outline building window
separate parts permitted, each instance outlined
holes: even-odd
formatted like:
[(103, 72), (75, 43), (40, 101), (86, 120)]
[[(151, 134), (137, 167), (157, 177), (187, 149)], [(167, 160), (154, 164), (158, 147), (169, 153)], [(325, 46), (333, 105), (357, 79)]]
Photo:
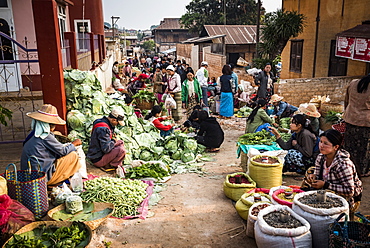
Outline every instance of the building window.
[(8, 6), (7, 0), (0, 0), (0, 8), (7, 8)]
[(86, 52), (90, 50), (90, 44), (89, 37), (87, 33), (91, 32), (90, 29), (90, 20), (74, 20), (75, 31), (77, 35), (77, 51), (80, 52)]
[(302, 60), (303, 44), (303, 40), (292, 40), (291, 43), (290, 65), (290, 71), (294, 72), (301, 73), (302, 67)]
[(67, 30), (66, 29), (66, 10), (65, 6), (62, 6), (58, 5), (58, 16), (59, 28), (61, 40), (62, 47), (63, 46), (64, 34)]

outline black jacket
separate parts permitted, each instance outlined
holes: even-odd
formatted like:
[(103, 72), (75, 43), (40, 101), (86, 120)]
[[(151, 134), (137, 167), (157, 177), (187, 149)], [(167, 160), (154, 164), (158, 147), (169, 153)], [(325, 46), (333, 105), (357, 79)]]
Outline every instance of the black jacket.
[(215, 117), (208, 117), (208, 118), (200, 123), (200, 129), (198, 133), (198, 136), (203, 136), (204, 140), (204, 144), (206, 147), (215, 148), (219, 148), (223, 142), (224, 140), (224, 133), (221, 127), (217, 121)]
[[(255, 79), (255, 84), (259, 86), (257, 94), (258, 98), (266, 98), (268, 93), (267, 91), (268, 77), (267, 73), (265, 71), (261, 71)], [(271, 78), (273, 83), (277, 81), (272, 72), (270, 70), (270, 78)], [(273, 95), (274, 93), (274, 88), (273, 85), (270, 94)]]
[(114, 134), (114, 128), (106, 117), (103, 117), (103, 118), (95, 120), (93, 124), (94, 125), (101, 122), (107, 123), (110, 129), (106, 127), (99, 127), (95, 129), (92, 133), (88, 150), (87, 154), (87, 158), (91, 160), (92, 164), (98, 162), (102, 158), (104, 154), (111, 152), (114, 147), (116, 141), (110, 138), (111, 132)]

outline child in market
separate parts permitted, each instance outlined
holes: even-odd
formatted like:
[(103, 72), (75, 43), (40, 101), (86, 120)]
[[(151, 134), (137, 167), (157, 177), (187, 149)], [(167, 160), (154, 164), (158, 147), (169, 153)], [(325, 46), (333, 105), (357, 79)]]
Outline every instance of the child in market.
[(145, 120), (148, 120), (152, 122), (156, 128), (160, 130), (160, 133), (161, 137), (165, 137), (170, 135), (173, 131), (173, 127), (175, 126), (175, 123), (172, 123), (168, 125), (165, 125), (160, 122), (164, 121), (169, 120), (172, 118), (170, 116), (166, 116), (160, 117), (162, 113), (162, 109), (161, 106), (157, 105), (155, 105), (149, 114), (145, 116)]

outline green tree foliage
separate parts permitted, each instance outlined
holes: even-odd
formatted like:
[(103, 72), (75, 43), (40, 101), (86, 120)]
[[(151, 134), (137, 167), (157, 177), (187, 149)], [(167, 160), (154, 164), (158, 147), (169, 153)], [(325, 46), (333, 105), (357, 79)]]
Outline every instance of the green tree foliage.
[(257, 20), (257, 2), (254, 0), (193, 0), (186, 7), (187, 11), (181, 18), (181, 24), (185, 27), (189, 29), (189, 32), (195, 33), (199, 33), (201, 30), (203, 25), (220, 25), (224, 24), (225, 18), (224, 10), (224, 6), (226, 6), (226, 25), (252, 25), (256, 24)]
[(8, 118), (10, 120), (12, 116), (13, 112), (12, 111), (8, 109), (3, 107), (0, 104), (0, 123), (4, 125), (5, 126), (7, 126), (6, 118)]
[(149, 41), (144, 41), (142, 45), (143, 48), (147, 51), (154, 51), (155, 45), (155, 44), (154, 40), (147, 40)]
[(283, 50), (290, 38), (295, 37), (302, 33), (305, 25), (305, 16), (295, 11), (290, 11), (278, 10), (278, 11), (266, 14), (261, 34), (263, 44), (262, 42), (260, 45), (260, 55), (264, 58), (271, 60), (275, 59), (279, 55), (281, 54)]

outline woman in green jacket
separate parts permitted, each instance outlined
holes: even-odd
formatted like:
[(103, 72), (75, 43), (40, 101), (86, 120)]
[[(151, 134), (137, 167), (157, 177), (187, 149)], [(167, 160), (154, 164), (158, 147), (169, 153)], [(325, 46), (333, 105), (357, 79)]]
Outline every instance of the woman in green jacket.
[(269, 117), (265, 111), (267, 102), (263, 99), (259, 99), (261, 100), (256, 101), (257, 106), (255, 107), (247, 119), (246, 124), (246, 133), (253, 133), (257, 131), (262, 131), (256, 129), (263, 129), (262, 126), (263, 125), (267, 124), (266, 123), (270, 124), (274, 124), (274, 119)]
[(194, 74), (190, 72), (187, 74), (187, 78), (183, 83), (181, 88), (182, 90), (182, 108), (186, 109), (186, 114), (188, 118), (191, 114), (193, 110), (193, 107), (202, 103), (202, 91), (199, 83), (195, 77), (194, 79)]

